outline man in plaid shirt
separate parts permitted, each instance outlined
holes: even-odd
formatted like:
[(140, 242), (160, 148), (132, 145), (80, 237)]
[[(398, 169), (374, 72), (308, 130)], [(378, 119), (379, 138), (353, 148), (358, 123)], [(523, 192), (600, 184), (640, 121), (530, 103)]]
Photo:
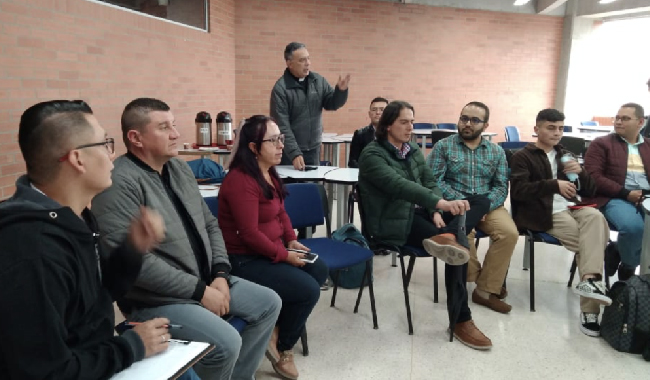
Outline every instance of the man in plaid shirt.
[[(468, 282), (476, 282), (477, 286), (472, 295), (472, 301), (502, 313), (509, 313), (512, 307), (504, 301), (507, 291), (503, 285), (513, 251), (518, 239), (518, 230), (509, 213), (503, 206), (508, 194), (508, 168), (505, 153), (501, 147), (482, 137), (482, 133), (488, 127), (489, 108), (481, 102), (470, 102), (462, 109), (458, 124), (458, 133), (439, 141), (435, 146), (426, 161), (431, 168), (445, 199), (454, 200), (469, 199), (477, 195), (487, 196), (490, 201), (490, 210), (476, 227), (489, 235), (492, 242), (487, 252), (483, 265), (478, 260), (475, 246), (470, 243), (470, 259), (468, 269)], [(473, 231), (469, 237), (471, 242), (474, 235)]]

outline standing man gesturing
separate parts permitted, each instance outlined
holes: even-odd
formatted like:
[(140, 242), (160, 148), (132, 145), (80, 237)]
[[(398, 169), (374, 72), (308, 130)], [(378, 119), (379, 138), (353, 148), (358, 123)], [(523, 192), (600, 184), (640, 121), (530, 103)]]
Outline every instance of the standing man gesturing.
[(282, 76), (277, 81), (273, 88), (270, 101), (270, 113), (280, 128), (281, 133), (285, 135), (285, 146), (282, 158), (281, 165), (292, 165), (299, 170), (303, 170), (306, 165), (319, 165), (323, 127), (322, 122), (322, 109), (333, 111), (340, 108), (346, 103), (348, 95), (349, 74), (342, 78), (340, 77), (334, 89), (322, 76), (310, 70), (310, 56), (304, 44), (297, 42), (291, 42), (286, 47), (284, 52), (287, 68)]

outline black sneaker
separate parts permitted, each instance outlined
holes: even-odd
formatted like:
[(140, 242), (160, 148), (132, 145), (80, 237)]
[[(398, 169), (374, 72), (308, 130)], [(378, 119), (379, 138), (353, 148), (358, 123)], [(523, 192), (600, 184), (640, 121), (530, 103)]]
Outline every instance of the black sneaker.
[(580, 312), (580, 331), (589, 336), (596, 337), (600, 337), (600, 326), (598, 322), (598, 315), (600, 314), (594, 313), (586, 313)]

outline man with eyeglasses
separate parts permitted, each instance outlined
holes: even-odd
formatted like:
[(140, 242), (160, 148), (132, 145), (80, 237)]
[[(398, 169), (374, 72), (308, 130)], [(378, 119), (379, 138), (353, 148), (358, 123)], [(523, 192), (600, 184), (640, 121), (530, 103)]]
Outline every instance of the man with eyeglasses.
[[(193, 174), (186, 162), (177, 158), (179, 134), (175, 126), (175, 119), (168, 105), (158, 99), (140, 98), (132, 101), (125, 107), (121, 119), (123, 139), (128, 153), (116, 159), (112, 186), (93, 200), (92, 207), (99, 220), (105, 246), (114, 247), (126, 233), (126, 222), (131, 219), (135, 210), (144, 205), (161, 213), (165, 221), (167, 233), (159, 247), (144, 257), (141, 271), (132, 290), (118, 301), (118, 306), (133, 321), (145, 320), (155, 316), (164, 316), (185, 327), (174, 331), (174, 338), (212, 343), (216, 347), (195, 365), (195, 370), (203, 380), (226, 379), (252, 380), (263, 357), (281, 307), (280, 297), (270, 289), (229, 274), (231, 268), (218, 222), (202, 198)], [(248, 323), (241, 335), (223, 318), (226, 314), (240, 317)]]
[(305, 45), (298, 42), (291, 42), (285, 47), (284, 56), (287, 67), (272, 89), (270, 101), (270, 116), (275, 120), (286, 139), (281, 165), (293, 165), (296, 170), (304, 170), (306, 165), (320, 166), (320, 149), (323, 131), (322, 118), (322, 110), (334, 111), (342, 107), (347, 100), (350, 75), (339, 79), (334, 89), (329, 84), (322, 76), (310, 70), (310, 57)]
[[(491, 243), (482, 266), (478, 259), (475, 245), (470, 243), (470, 255), (467, 282), (476, 282), (476, 288), (472, 294), (472, 301), (498, 312), (507, 313), (511, 312), (511, 306), (504, 301), (507, 295), (507, 290), (503, 285), (514, 249), (518, 239), (518, 230), (508, 211), (503, 206), (508, 194), (508, 167), (505, 154), (502, 148), (481, 136), (489, 124), (489, 108), (483, 103), (474, 101), (465, 105), (461, 112), (458, 124), (458, 133), (441, 140), (435, 144), (426, 161), (431, 168), (445, 199), (454, 200), (467, 199), (471, 206), (473, 198), (477, 196), (486, 196), (490, 201), (490, 209), (476, 227), (490, 236)], [(473, 231), (468, 237), (473, 241)]]
[(384, 109), (388, 105), (388, 101), (384, 98), (380, 97), (376, 97), (371, 102), (368, 114), (370, 119), (370, 124), (355, 131), (351, 142), (349, 159), (348, 162), (348, 167), (353, 168), (358, 168), (358, 160), (364, 147), (375, 140), (375, 131)]
[[(645, 213), (638, 210), (643, 197), (643, 191), (650, 190), (649, 178), (650, 160), (650, 140), (646, 140), (639, 134), (644, 122), (644, 108), (637, 103), (625, 103), (619, 110), (615, 118), (615, 133), (600, 137), (591, 142), (585, 155), (584, 164), (585, 169), (596, 182), (597, 190), (594, 198), (585, 198), (585, 202), (594, 203), (599, 207), (614, 230), (619, 232), (617, 243), (621, 262), (618, 268), (618, 279), (625, 280), (632, 276), (640, 262), (641, 248)], [(607, 267), (613, 264), (607, 262)]]
[(16, 194), (0, 205), (0, 295), (3, 307), (0, 319), (0, 379), (106, 379), (136, 362), (165, 350), (169, 346), (168, 318), (154, 318), (118, 336), (114, 336), (115, 317), (112, 303), (129, 289), (140, 271), (144, 254), (157, 245), (164, 235), (163, 221), (157, 213), (137, 206), (129, 220), (125, 221), (125, 232), (110, 254), (98, 246), (99, 234), (94, 216), (86, 207), (95, 195), (110, 186), (114, 143), (101, 126), (86, 103), (82, 101), (55, 100), (36, 104), (22, 113), (18, 134), (19, 145), (28, 171), (16, 181)]

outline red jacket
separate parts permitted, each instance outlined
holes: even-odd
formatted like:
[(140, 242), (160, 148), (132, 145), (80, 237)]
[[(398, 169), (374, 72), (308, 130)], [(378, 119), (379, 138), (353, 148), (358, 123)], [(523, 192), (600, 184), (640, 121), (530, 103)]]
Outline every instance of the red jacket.
[[(290, 220), (284, 208), (284, 202), (276, 191), (272, 200), (266, 199), (260, 186), (254, 179), (240, 170), (234, 169), (229, 172), (222, 183), (219, 193), (218, 221), (222, 232), (228, 254), (261, 255), (267, 256), (275, 262), (280, 262), (285, 260), (287, 256), (286, 243), (296, 239)], [(274, 181), (276, 189), (280, 189), (280, 184)]]
[[(627, 170), (628, 156), (627, 142), (616, 134), (610, 134), (605, 136), (595, 139), (589, 146), (585, 155), (584, 164), (585, 169), (595, 181), (597, 188), (596, 195), (592, 198), (583, 198), (584, 201), (590, 203), (596, 203), (598, 207), (602, 207), (613, 198), (617, 198), (626, 199), (630, 191), (624, 188)], [(638, 149), (645, 169), (646, 175), (650, 179), (649, 168), (650, 170), (650, 139), (644, 139), (644, 142), (638, 145)]]

